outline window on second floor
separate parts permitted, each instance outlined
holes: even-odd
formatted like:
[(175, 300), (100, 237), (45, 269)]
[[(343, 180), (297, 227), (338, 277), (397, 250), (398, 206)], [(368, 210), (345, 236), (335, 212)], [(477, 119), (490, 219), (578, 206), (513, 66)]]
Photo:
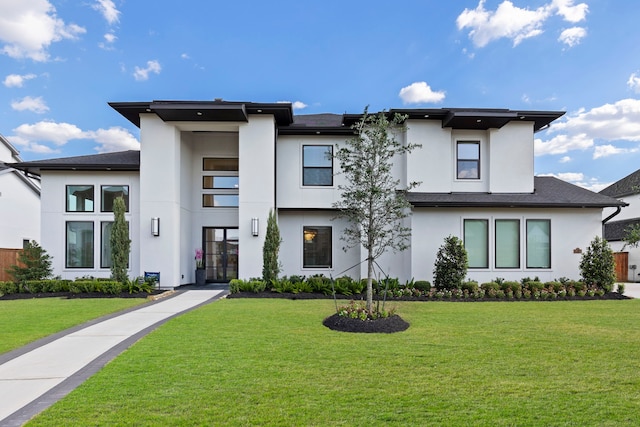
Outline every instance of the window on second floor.
[(456, 175), (457, 179), (480, 179), (480, 141), (458, 141), (456, 145)]
[(203, 158), (203, 164), (202, 187), (202, 207), (207, 208), (230, 208), (239, 206), (239, 178), (238, 174), (239, 166), (238, 158)]
[(126, 211), (127, 213), (129, 210), (129, 185), (102, 185), (101, 188), (101, 212), (113, 212), (113, 203), (116, 198), (121, 197), (124, 199)]
[(66, 212), (94, 212), (94, 185), (66, 185)]
[(303, 186), (333, 186), (333, 146), (329, 145), (303, 145)]

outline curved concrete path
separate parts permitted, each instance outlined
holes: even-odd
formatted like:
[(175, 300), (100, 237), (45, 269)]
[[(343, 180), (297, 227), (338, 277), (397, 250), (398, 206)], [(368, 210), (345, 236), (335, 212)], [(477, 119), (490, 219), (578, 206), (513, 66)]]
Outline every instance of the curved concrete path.
[(228, 293), (222, 290), (196, 290), (180, 291), (173, 295), (123, 312), (101, 318), (37, 341), (17, 350), (0, 355), (0, 427), (20, 426), (67, 394), (111, 360), (142, 337), (171, 318), (202, 305), (218, 299)]

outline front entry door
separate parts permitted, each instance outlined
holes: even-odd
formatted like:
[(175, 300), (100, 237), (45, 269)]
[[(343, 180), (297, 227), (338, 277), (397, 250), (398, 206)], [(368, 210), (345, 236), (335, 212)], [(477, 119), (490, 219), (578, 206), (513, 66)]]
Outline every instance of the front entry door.
[(206, 274), (206, 278), (208, 282), (225, 282), (238, 277), (238, 228), (215, 228), (205, 227), (203, 230), (203, 243)]

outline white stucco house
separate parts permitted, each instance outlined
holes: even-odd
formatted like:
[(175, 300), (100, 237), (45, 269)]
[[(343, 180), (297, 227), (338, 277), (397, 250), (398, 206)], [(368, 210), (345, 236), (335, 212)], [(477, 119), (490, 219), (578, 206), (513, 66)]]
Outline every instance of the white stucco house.
[[(332, 208), (343, 178), (331, 154), (353, 134), (350, 126), (361, 117), (357, 114), (293, 115), (292, 104), (215, 101), (162, 101), (110, 103), (111, 107), (140, 129), (141, 150), (20, 163), (13, 166), (42, 178), (42, 244), (53, 257), (55, 274), (70, 278), (84, 275), (109, 276), (108, 238), (113, 196), (122, 195), (129, 201), (127, 215), (133, 242), (130, 263), (131, 276), (159, 271), (163, 288), (195, 282), (194, 251), (203, 248), (208, 281), (261, 276), (263, 244), (269, 210), (276, 211), (282, 238), (280, 257), (284, 275), (341, 274), (364, 259), (366, 253), (355, 247), (344, 252), (340, 238), (345, 225)], [(407, 115), (407, 129), (399, 135), (400, 140), (423, 145), (394, 164), (394, 173), (403, 183), (417, 181), (423, 183), (407, 195), (413, 211), (407, 222), (412, 229), (411, 248), (403, 253), (385, 255), (379, 262), (386, 273), (401, 280), (416, 279), (432, 280), (435, 257), (446, 236), (455, 235), (463, 239), (470, 258), (469, 278), (483, 282), (499, 277), (516, 280), (529, 275), (546, 280), (562, 277), (578, 278), (580, 254), (596, 235), (602, 236), (602, 209), (621, 206), (625, 203), (550, 177), (534, 177), (534, 134), (561, 116), (563, 112), (444, 108), (389, 110)], [(344, 273), (355, 277), (365, 276), (364, 265)]]
[(26, 176), (24, 172), (11, 167), (11, 163), (22, 161), (17, 150), (6, 138), (0, 135), (0, 248), (9, 249), (22, 249), (26, 242), (33, 240), (40, 241), (40, 215), (41, 211), (40, 204), (40, 189), (38, 181)]
[(618, 209), (610, 208), (604, 209), (603, 214), (605, 219), (611, 215), (616, 215), (614, 220), (608, 221), (605, 226), (604, 237), (616, 253), (618, 281), (640, 281), (640, 248), (634, 248), (626, 245), (624, 240), (628, 227), (640, 224), (640, 170), (637, 170), (604, 189), (599, 193), (619, 200), (628, 204), (617, 216)]

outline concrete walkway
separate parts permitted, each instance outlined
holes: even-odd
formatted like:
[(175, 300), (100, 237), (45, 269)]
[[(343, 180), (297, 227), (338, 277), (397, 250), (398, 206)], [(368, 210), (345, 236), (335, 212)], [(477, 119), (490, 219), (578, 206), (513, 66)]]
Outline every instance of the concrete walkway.
[(640, 283), (624, 283), (625, 289), (623, 295), (634, 298), (640, 298)]
[(180, 291), (173, 295), (148, 304), (94, 321), (43, 339), (11, 352), (0, 355), (0, 426), (21, 426), (34, 416), (62, 398), (136, 341), (171, 318), (201, 305), (218, 299), (227, 293), (222, 290), (205, 289), (199, 290)]

